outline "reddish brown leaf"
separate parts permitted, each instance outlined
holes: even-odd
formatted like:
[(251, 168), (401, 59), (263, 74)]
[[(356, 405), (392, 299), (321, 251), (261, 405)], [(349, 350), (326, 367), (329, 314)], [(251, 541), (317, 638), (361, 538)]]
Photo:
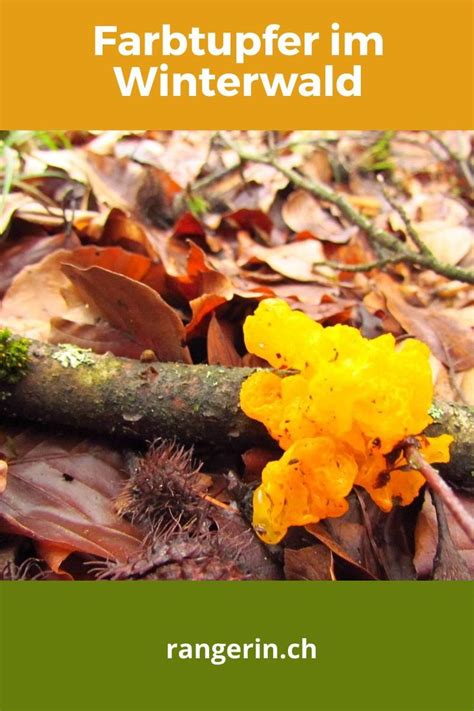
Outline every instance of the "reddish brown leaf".
[[(315, 274), (312, 264), (326, 260), (321, 243), (315, 240), (296, 241), (292, 243), (270, 248), (258, 244), (250, 240), (239, 238), (242, 256), (238, 263), (242, 266), (255, 262), (263, 262), (280, 275), (302, 282), (320, 281), (322, 276)], [(324, 268), (320, 270), (322, 274)]]
[(142, 535), (138, 529), (118, 517), (114, 510), (113, 501), (122, 487), (126, 478), (122, 470), (121, 456), (101, 443), (72, 436), (54, 436), (31, 431), (4, 431), (0, 436), (0, 449), (8, 456), (9, 470), (7, 487), (0, 498), (0, 527), (2, 531), (26, 536), (55, 547), (123, 561), (139, 547)]
[(38, 263), (46, 256), (54, 252), (59, 249), (68, 249), (79, 247), (80, 243), (78, 239), (74, 234), (68, 235), (62, 233), (47, 237), (43, 237), (31, 236), (17, 239), (12, 243), (6, 243), (0, 250), (1, 273), (0, 274), (0, 296), (3, 295), (10, 285), (13, 279), (24, 267)]
[(83, 247), (73, 250), (60, 249), (45, 258), (37, 264), (22, 270), (17, 276), (8, 290), (0, 308), (0, 322), (14, 331), (29, 337), (47, 340), (50, 332), (50, 319), (63, 318), (81, 325), (94, 325), (98, 314), (85, 305), (77, 290), (62, 271), (63, 264), (68, 263), (78, 267), (98, 266), (121, 274), (132, 279), (143, 282), (153, 289), (161, 293), (165, 291), (166, 275), (161, 264), (152, 263), (150, 259), (142, 255), (129, 253), (118, 247), (101, 248), (97, 247)]
[(418, 308), (410, 305), (403, 299), (394, 281), (384, 274), (380, 274), (375, 277), (376, 284), (385, 297), (388, 310), (409, 334), (425, 342), (430, 348), (435, 356), (450, 368), (459, 371), (467, 370), (474, 366), (474, 334), (468, 329), (463, 327), (453, 319), (430, 308)]
[(0, 307), (0, 322), (18, 334), (47, 341), (50, 330), (50, 318), (57, 316), (68, 318), (79, 323), (94, 323), (94, 315), (87, 309), (77, 293), (61, 270), (62, 263), (71, 259), (75, 251), (60, 249), (47, 256), (39, 263), (24, 269), (16, 276), (6, 294)]
[(105, 222), (99, 242), (101, 246), (119, 246), (131, 252), (145, 255), (153, 259), (157, 256), (156, 250), (147, 235), (143, 227), (136, 221), (128, 217), (125, 213), (115, 207), (110, 212)]
[(231, 328), (224, 322), (219, 321), (214, 313), (211, 318), (209, 325), (207, 336), (207, 347), (208, 363), (212, 365), (222, 365), (232, 367), (237, 367), (242, 365), (242, 360), (235, 348), (232, 338)]
[(50, 569), (55, 573), (62, 576), (66, 579), (72, 579), (72, 576), (60, 569), (62, 564), (71, 553), (70, 549), (66, 547), (62, 547), (51, 543), (38, 541), (36, 545), (38, 557), (46, 562)]
[(5, 489), (7, 484), (8, 464), (4, 459), (0, 459), (0, 495)]
[(173, 276), (169, 278), (169, 282), (173, 284), (182, 296), (189, 301), (191, 301), (206, 294), (213, 294), (222, 296), (224, 300), (228, 300), (232, 298), (233, 294), (233, 289), (231, 281), (223, 274), (213, 268), (208, 262), (205, 254), (202, 249), (193, 242), (189, 241), (189, 248), (187, 256), (186, 273), (178, 276)]
[(137, 163), (127, 160), (120, 160), (110, 156), (98, 155), (86, 150), (83, 154), (86, 160), (85, 165), (88, 179), (96, 196), (100, 202), (111, 208), (115, 207), (124, 210), (131, 210), (135, 206), (137, 193), (144, 176), (144, 167)]
[(178, 238), (184, 237), (205, 240), (206, 234), (202, 224), (190, 213), (186, 213), (179, 217), (179, 218), (175, 224), (173, 230), (173, 237)]
[(284, 571), (286, 579), (291, 580), (335, 580), (333, 565), (333, 555), (330, 549), (324, 545), (315, 545), (295, 550), (289, 548), (285, 548), (284, 553)]
[(95, 308), (114, 327), (125, 332), (143, 347), (152, 349), (161, 361), (177, 361), (190, 362), (190, 357), (185, 344), (185, 332), (183, 324), (173, 309), (150, 287), (126, 276), (96, 266), (82, 269), (70, 264), (65, 264), (62, 269), (76, 287), (84, 300)]
[(262, 472), (267, 463), (278, 458), (278, 450), (260, 447), (253, 447), (243, 452), (242, 457), (245, 467), (244, 479), (248, 482), (260, 481)]
[(332, 215), (321, 207), (320, 202), (313, 196), (303, 190), (296, 190), (290, 194), (282, 208), (282, 216), (286, 223), (294, 232), (298, 233), (307, 231), (320, 240), (341, 244), (346, 243), (358, 229), (353, 227), (346, 228)]
[(81, 324), (59, 318), (52, 318), (51, 323), (51, 330), (48, 342), (55, 344), (70, 343), (82, 348), (89, 348), (99, 355), (109, 352), (117, 356), (135, 359), (139, 359), (144, 347), (138, 343), (125, 333), (111, 326), (106, 321), (99, 321), (93, 325)]
[(364, 578), (375, 579), (380, 578), (382, 570), (374, 554), (371, 538), (367, 529), (357, 497), (352, 493), (349, 497), (349, 511), (343, 516), (339, 518), (329, 518), (316, 524), (311, 524), (306, 527), (307, 531), (316, 537), (320, 542), (325, 544), (330, 550), (345, 561), (352, 569), (351, 578), (356, 571)]
[(260, 210), (241, 209), (224, 216), (220, 226), (218, 232), (224, 236), (231, 236), (239, 230), (246, 230), (250, 235), (259, 236), (267, 242), (273, 228), (273, 222), (267, 215)]

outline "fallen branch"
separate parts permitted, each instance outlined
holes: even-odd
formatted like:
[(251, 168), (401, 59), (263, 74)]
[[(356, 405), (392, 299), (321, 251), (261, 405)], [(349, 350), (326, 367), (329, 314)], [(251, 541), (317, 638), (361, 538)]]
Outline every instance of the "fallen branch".
[(387, 257), (365, 263), (353, 264), (330, 261), (314, 262), (313, 267), (319, 267), (321, 266), (328, 267), (335, 270), (353, 273), (369, 272), (375, 269), (380, 269), (389, 264), (396, 264), (404, 261), (403, 255)]
[(443, 276), (474, 285), (474, 271), (441, 262), (430, 252), (425, 249), (416, 251), (406, 246), (392, 234), (385, 230), (378, 228), (374, 223), (352, 207), (344, 196), (332, 190), (327, 186), (316, 182), (302, 175), (295, 170), (286, 166), (280, 162), (274, 153), (258, 154), (234, 142), (224, 132), (218, 132), (218, 138), (222, 145), (234, 151), (241, 161), (270, 165), (287, 178), (294, 185), (337, 207), (341, 213), (351, 224), (356, 226), (364, 232), (372, 246), (378, 250), (382, 259), (388, 258), (408, 264), (431, 270)]
[[(36, 423), (76, 428), (147, 443), (158, 437), (175, 438), (185, 443), (203, 442), (220, 447), (241, 451), (251, 446), (276, 446), (261, 424), (246, 417), (239, 407), (240, 390), (243, 382), (255, 369), (173, 363), (148, 363), (107, 355), (99, 355), (68, 345), (53, 346), (33, 341), (29, 348), (28, 367), (17, 382), (0, 382), (0, 417), (9, 420), (28, 420)], [(466, 488), (473, 487), (471, 473), (474, 469), (474, 412), (469, 408), (446, 403), (438, 403), (431, 409), (435, 422), (427, 431), (428, 435), (446, 431), (455, 437), (450, 464), (443, 469), (443, 476)]]

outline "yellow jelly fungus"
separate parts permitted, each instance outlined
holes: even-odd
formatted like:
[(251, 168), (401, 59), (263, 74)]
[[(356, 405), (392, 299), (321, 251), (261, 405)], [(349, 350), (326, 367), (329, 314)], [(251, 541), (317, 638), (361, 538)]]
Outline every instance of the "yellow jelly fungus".
[(285, 535), (289, 526), (314, 523), (326, 517), (343, 515), (347, 509), (346, 496), (355, 484), (364, 487), (381, 510), (389, 511), (394, 504), (406, 505), (414, 501), (425, 479), (417, 470), (407, 470), (407, 461), (394, 448), (407, 437), (417, 435), (423, 455), (428, 462), (448, 462), (451, 437), (446, 434), (433, 439), (419, 434), (432, 422), (428, 412), (434, 398), (428, 347), (415, 339), (406, 340), (398, 348), (392, 335), (387, 334), (371, 340), (364, 338), (357, 329), (340, 325), (325, 328), (300, 312), (294, 311), (282, 300), (268, 299), (260, 303), (254, 314), (246, 319), (244, 326), (245, 343), (249, 351), (265, 359), (275, 368), (296, 371), (285, 376), (269, 371), (258, 371), (244, 382), (241, 392), (241, 407), (247, 415), (263, 423), (285, 452), (280, 460), (268, 463), (262, 474), (262, 483), (254, 494), (254, 525), (261, 538), (269, 543), (276, 543)]

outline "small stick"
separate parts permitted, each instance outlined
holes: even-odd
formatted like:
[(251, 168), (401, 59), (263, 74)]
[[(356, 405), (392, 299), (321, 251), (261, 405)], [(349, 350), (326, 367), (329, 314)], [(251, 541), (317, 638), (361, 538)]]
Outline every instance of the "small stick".
[(471, 541), (474, 541), (474, 519), (463, 506), (454, 492), (441, 477), (438, 471), (431, 466), (423, 457), (418, 448), (418, 443), (410, 438), (406, 440), (404, 448), (406, 458), (409, 465), (420, 472), (425, 478), (431, 490), (438, 495)]

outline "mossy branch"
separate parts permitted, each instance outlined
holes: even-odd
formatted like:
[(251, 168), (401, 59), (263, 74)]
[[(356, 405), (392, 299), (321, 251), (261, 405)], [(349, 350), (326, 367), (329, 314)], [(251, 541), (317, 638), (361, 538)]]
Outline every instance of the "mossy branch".
[[(201, 443), (241, 451), (255, 445), (275, 447), (275, 443), (261, 424), (245, 416), (239, 405), (241, 385), (256, 369), (174, 363), (148, 363), (105, 355), (99, 355), (71, 346), (54, 346), (32, 341), (29, 348), (27, 369), (17, 382), (0, 381), (0, 417), (6, 420), (24, 420), (61, 427), (65, 426), (147, 443), (158, 437), (175, 438), (184, 443)], [(441, 469), (443, 477), (468, 490), (474, 490), (474, 413), (473, 409), (438, 401), (430, 412), (435, 422), (426, 432), (431, 435), (446, 432), (454, 436), (451, 462)]]

